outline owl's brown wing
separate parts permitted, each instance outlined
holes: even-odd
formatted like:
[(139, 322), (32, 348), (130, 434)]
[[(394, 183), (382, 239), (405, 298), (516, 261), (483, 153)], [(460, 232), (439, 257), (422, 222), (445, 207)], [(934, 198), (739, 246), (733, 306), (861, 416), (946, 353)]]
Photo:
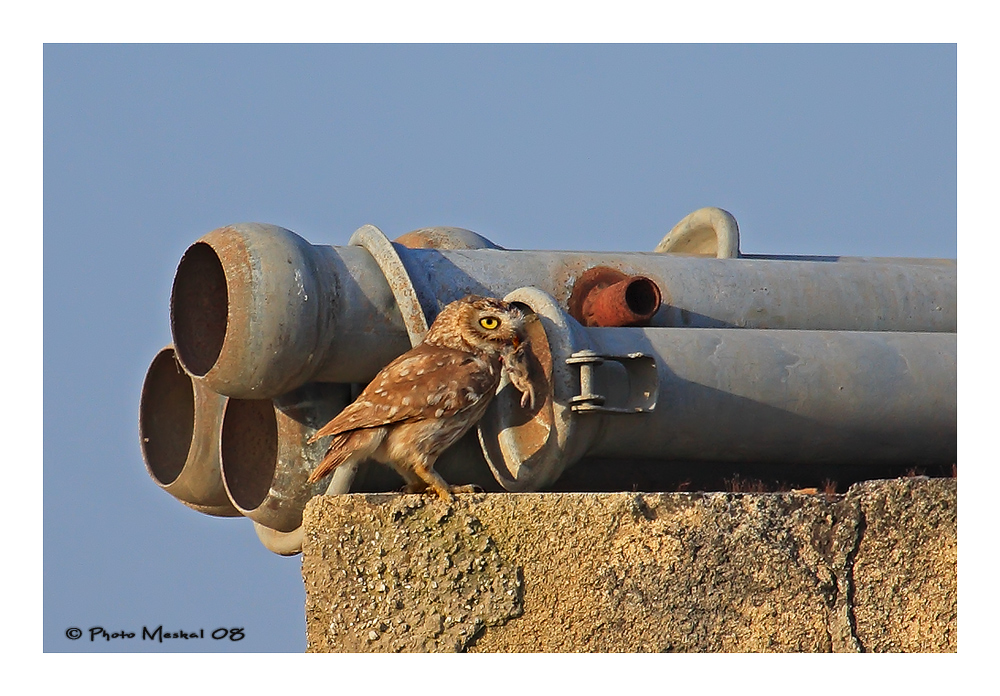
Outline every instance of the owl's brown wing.
[(499, 381), (499, 367), (468, 353), (438, 346), (420, 344), (386, 366), (361, 393), (356, 400), (312, 436), (310, 443), (323, 437), (359, 429), (376, 427), (427, 418), (446, 418), (474, 405), (485, 396), (492, 396)]

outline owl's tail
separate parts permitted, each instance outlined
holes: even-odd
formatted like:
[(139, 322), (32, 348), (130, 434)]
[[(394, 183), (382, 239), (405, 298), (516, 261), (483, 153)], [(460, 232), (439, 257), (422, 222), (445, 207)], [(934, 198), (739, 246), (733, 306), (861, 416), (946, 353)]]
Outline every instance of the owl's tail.
[(381, 443), (385, 435), (382, 428), (356, 430), (338, 434), (332, 437), (327, 453), (322, 461), (316, 466), (307, 479), (308, 483), (315, 483), (334, 472), (336, 468), (353, 458), (358, 459), (367, 459)]

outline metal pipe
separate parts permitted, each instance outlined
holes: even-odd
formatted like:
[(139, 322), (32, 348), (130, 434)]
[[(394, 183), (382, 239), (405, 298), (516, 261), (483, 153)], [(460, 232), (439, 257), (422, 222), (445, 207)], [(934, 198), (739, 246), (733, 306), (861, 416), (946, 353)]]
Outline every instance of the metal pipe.
[(171, 298), (171, 329), (179, 360), (195, 380), (224, 395), (248, 399), (271, 398), (288, 392), (309, 381), (354, 382), (369, 379), (390, 360), (411, 346), (393, 293), (371, 254), (361, 247), (314, 247), (297, 235), (276, 226), (249, 223), (217, 229), (201, 238), (185, 252), (176, 271)]
[(273, 397), (309, 381), (366, 382), (386, 363), (408, 349), (444, 305), (469, 293), (500, 296), (522, 286), (538, 286), (566, 307), (576, 283), (586, 271), (597, 266), (610, 267), (628, 276), (645, 275), (657, 286), (665, 302), (650, 320), (652, 326), (899, 331), (956, 331), (956, 268), (947, 264), (845, 263), (759, 259), (713, 259), (653, 253), (514, 251), (495, 249), (412, 249), (390, 242), (377, 228), (367, 225), (357, 231), (348, 247), (313, 246), (288, 230), (268, 225), (243, 224), (212, 231), (187, 250), (177, 270), (171, 300), (171, 327), (179, 358), (190, 374), (218, 393), (241, 398)]
[(309, 438), (350, 402), (350, 386), (341, 384), (309, 383), (277, 399), (228, 399), (223, 415), (220, 446), (222, 479), (233, 506), (243, 515), (266, 527), (282, 532), (293, 532), (301, 523), (302, 510), (311, 497), (324, 492), (327, 483), (307, 485), (306, 479), (325, 454), (325, 444), (308, 442)]
[(511, 284), (525, 281), (517, 287), (535, 286), (551, 295), (566, 308), (574, 286), (586, 271), (597, 266), (611, 267), (628, 276), (643, 275), (655, 281), (664, 302), (649, 324), (663, 327), (907, 331), (955, 331), (957, 327), (957, 274), (955, 266), (882, 263), (839, 263), (762, 259), (718, 259), (647, 253), (471, 250), (467, 251), (404, 250), (399, 253), (422, 304), (437, 311), (434, 301), (442, 304), (468, 293), (503, 295), (512, 290)]
[(479, 425), (480, 441), (491, 469), (506, 490), (537, 490), (553, 482), (566, 467), (585, 457), (669, 460), (790, 463), (903, 462), (915, 465), (955, 462), (957, 442), (956, 390), (957, 334), (947, 333), (645, 328), (585, 328), (568, 316), (551, 296), (531, 287), (510, 293), (505, 299), (525, 304), (540, 317), (531, 330), (531, 347), (538, 364), (535, 374), (544, 397), (532, 413), (521, 408), (517, 394), (504, 386)]
[(167, 346), (158, 352), (148, 369), (143, 382), (139, 411), (140, 446), (147, 472), (157, 485), (189, 507), (212, 516), (240, 516), (228, 498), (222, 481), (218, 448), (218, 436), (226, 398), (209, 390), (189, 377), (179, 365), (173, 347)]

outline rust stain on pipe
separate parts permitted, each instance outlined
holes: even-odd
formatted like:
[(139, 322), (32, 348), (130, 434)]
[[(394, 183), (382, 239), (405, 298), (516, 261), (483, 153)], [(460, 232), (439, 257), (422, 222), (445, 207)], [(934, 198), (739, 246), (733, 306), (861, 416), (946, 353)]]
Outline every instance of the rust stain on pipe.
[(220, 443), (222, 478), (231, 501), (239, 512), (263, 526), (281, 532), (292, 532), (299, 527), (303, 508), (310, 498), (324, 491), (328, 483), (306, 484), (308, 475), (325, 454), (325, 445), (307, 442), (311, 436), (350, 402), (350, 385), (324, 383), (310, 383), (276, 399), (229, 399), (224, 412)]
[(450, 250), (469, 249), (504, 249), (488, 239), (470, 230), (452, 227), (428, 227), (412, 231), (400, 236), (393, 241), (412, 249), (446, 249)]
[[(186, 251), (178, 266), (171, 302), (171, 315), (177, 348), (177, 357), (192, 375), (202, 377), (209, 371), (220, 355), (227, 332), (229, 299), (226, 277), (222, 262), (216, 252), (205, 242), (197, 242)], [(185, 312), (174, 312), (175, 307), (185, 307)]]
[(240, 516), (226, 495), (222, 479), (218, 448), (218, 439), (226, 398), (206, 388), (183, 371), (173, 348), (169, 346), (159, 351), (149, 367), (142, 387), (139, 418), (140, 447), (149, 476), (164, 490), (189, 507), (212, 516)]
[(589, 269), (582, 274), (574, 285), (568, 304), (569, 314), (586, 327), (609, 327), (646, 326), (659, 309), (663, 297), (657, 283), (647, 276), (637, 275), (630, 276), (610, 267), (598, 266)]

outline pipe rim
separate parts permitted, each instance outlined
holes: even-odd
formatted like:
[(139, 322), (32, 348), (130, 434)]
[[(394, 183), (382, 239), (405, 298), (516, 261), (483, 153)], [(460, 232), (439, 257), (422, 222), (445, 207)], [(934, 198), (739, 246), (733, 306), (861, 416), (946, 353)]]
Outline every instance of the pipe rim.
[(159, 351), (148, 368), (141, 391), (139, 424), (140, 446), (147, 472), (159, 486), (166, 488), (177, 480), (185, 467), (194, 438), (195, 418), (195, 405), (194, 388), (190, 377), (182, 370), (172, 347), (166, 347)]
[(645, 276), (635, 276), (629, 280), (624, 293), (626, 304), (631, 312), (642, 321), (652, 318), (659, 309), (662, 298), (659, 288), (655, 281)]
[(234, 506), (245, 515), (252, 513), (262, 505), (268, 496), (276, 472), (279, 451), (278, 424), (273, 402), (269, 399), (262, 400), (229, 398), (224, 410), (220, 441), (220, 459), (223, 482), (227, 493)]
[(211, 245), (203, 241), (198, 241), (189, 247), (182, 257), (175, 274), (171, 293), (170, 310), (171, 331), (178, 360), (190, 374), (196, 377), (203, 377), (213, 368), (221, 355), (229, 325), (229, 294), (225, 272), (222, 261)]

